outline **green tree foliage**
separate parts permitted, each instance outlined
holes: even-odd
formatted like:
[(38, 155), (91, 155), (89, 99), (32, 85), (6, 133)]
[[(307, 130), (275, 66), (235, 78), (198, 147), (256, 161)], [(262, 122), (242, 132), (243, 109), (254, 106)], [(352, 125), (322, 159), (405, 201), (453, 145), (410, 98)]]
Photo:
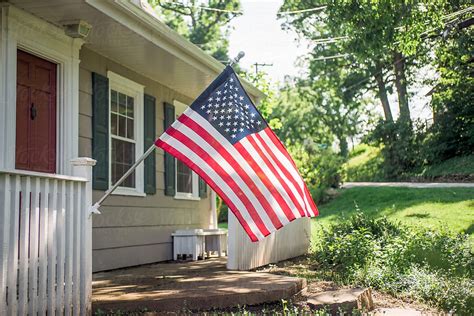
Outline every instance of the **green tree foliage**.
[[(362, 73), (369, 76), (350, 87), (362, 89), (369, 87), (376, 90), (384, 109), (386, 121), (391, 121), (392, 116), (386, 95), (391, 89), (391, 83), (394, 82), (398, 95), (398, 101), (400, 109), (400, 118), (409, 121), (410, 117), (407, 88), (410, 68), (413, 64), (411, 57), (420, 52), (425, 34), (427, 24), (431, 28), (438, 28), (441, 22), (440, 9), (445, 6), (446, 0), (424, 0), (411, 2), (386, 0), (370, 1), (358, 1), (316, 0), (310, 1), (286, 0), (281, 10), (300, 9), (307, 9), (322, 6), (326, 7), (315, 15), (312, 11), (299, 15), (287, 15), (285, 26), (293, 28), (308, 38), (323, 44), (316, 47), (313, 59), (336, 55), (335, 51), (346, 56), (348, 67), (363, 69)], [(333, 39), (327, 42), (320, 39)]]
[[(363, 99), (377, 96), (384, 110), (385, 120), (380, 122), (370, 138), (382, 146), (386, 177), (395, 178), (429, 163), (472, 152), (474, 132), (472, 98), (472, 31), (467, 29), (473, 22), (469, 18), (470, 1), (427, 0), (409, 1), (375, 0), (367, 1), (307, 0), (285, 0), (281, 10), (306, 10), (300, 14), (284, 15), (284, 27), (293, 29), (316, 44), (306, 61), (309, 69), (308, 78), (304, 78), (306, 90), (298, 92), (306, 98), (313, 93), (316, 103), (331, 107), (334, 112), (326, 112), (333, 118), (346, 109), (352, 109), (354, 116), (361, 115), (359, 110), (364, 104)], [(428, 84), (435, 86), (432, 101), (434, 120), (432, 125), (413, 123), (410, 116), (409, 87), (416, 79), (417, 70), (430, 63), (438, 74)], [(398, 120), (393, 121), (387, 94), (397, 93), (400, 112)], [(330, 125), (332, 134), (342, 135), (340, 126), (351, 126), (359, 122), (334, 120)], [(355, 131), (345, 129), (345, 135), (349, 135)], [(307, 10), (320, 7), (320, 10)]]
[(426, 141), (426, 146), (430, 149), (426, 156), (428, 162), (436, 162), (448, 159), (455, 156), (472, 154), (474, 150), (474, 107), (473, 103), (474, 97), (473, 61), (474, 42), (473, 37), (474, 33), (472, 29), (457, 30), (440, 43), (436, 50), (436, 57), (435, 64), (440, 77), (433, 91), (432, 105), (434, 116), (434, 121)]
[(172, 28), (218, 60), (223, 61), (228, 61), (228, 42), (229, 22), (234, 18), (239, 15), (240, 5), (240, 0), (190, 0), (182, 2), (161, 0), (149, 0), (150, 4), (155, 7), (156, 11), (160, 14), (165, 23)]

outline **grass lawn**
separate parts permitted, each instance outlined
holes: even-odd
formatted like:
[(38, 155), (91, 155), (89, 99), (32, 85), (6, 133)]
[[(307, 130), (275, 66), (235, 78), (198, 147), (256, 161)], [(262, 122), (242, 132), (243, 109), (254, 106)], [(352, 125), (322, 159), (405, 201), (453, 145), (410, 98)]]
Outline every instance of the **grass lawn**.
[(464, 231), (474, 237), (474, 188), (428, 188), (424, 189), (410, 188), (375, 187), (342, 189), (340, 195), (330, 202), (319, 206), (320, 216), (313, 220), (314, 225), (326, 225), (337, 221), (344, 217), (348, 217), (359, 211), (374, 217), (387, 216), (390, 220), (400, 221), (405, 224), (418, 227), (447, 228), (456, 232)]
[(474, 155), (458, 157), (456, 157), (445, 161), (439, 164), (427, 167), (422, 173), (422, 175), (432, 177), (436, 176), (455, 175), (467, 175), (474, 174)]

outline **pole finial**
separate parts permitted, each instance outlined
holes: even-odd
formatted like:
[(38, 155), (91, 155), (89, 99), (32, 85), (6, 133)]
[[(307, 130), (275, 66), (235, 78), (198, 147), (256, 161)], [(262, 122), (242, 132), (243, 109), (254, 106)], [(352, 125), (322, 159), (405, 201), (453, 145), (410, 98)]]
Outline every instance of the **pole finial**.
[(233, 59), (231, 61), (229, 64), (230, 66), (234, 66), (233, 65), (238, 63), (240, 60), (241, 59), (245, 56), (245, 53), (242, 51), (240, 51), (237, 56)]

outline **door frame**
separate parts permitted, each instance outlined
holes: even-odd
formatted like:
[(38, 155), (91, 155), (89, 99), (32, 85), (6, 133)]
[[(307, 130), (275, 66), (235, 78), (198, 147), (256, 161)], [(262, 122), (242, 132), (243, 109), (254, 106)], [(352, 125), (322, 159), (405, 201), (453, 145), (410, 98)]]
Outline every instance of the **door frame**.
[(0, 5), (0, 82), (6, 83), (0, 86), (0, 113), (6, 113), (0, 116), (0, 169), (15, 170), (16, 118), (17, 50), (21, 50), (57, 64), (57, 77), (56, 104), (57, 114), (56, 137), (56, 174), (72, 175), (72, 168), (70, 164), (70, 160), (78, 157), (79, 125), (79, 52), (84, 40), (70, 37), (64, 34), (64, 30), (11, 5)]

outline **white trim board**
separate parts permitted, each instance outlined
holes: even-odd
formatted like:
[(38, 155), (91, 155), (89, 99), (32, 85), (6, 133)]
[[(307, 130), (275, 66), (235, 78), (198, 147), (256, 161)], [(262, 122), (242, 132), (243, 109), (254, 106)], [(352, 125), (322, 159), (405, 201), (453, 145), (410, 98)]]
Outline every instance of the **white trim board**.
[(56, 174), (72, 175), (72, 168), (69, 161), (78, 156), (79, 96), (79, 52), (84, 41), (80, 39), (75, 39), (65, 35), (63, 29), (57, 27), (9, 4), (0, 5), (1, 14), (0, 29), (0, 83), (0, 113), (5, 114), (0, 116), (0, 168), (15, 170), (16, 116), (17, 50), (20, 49), (58, 64), (57, 77), (57, 159)]

